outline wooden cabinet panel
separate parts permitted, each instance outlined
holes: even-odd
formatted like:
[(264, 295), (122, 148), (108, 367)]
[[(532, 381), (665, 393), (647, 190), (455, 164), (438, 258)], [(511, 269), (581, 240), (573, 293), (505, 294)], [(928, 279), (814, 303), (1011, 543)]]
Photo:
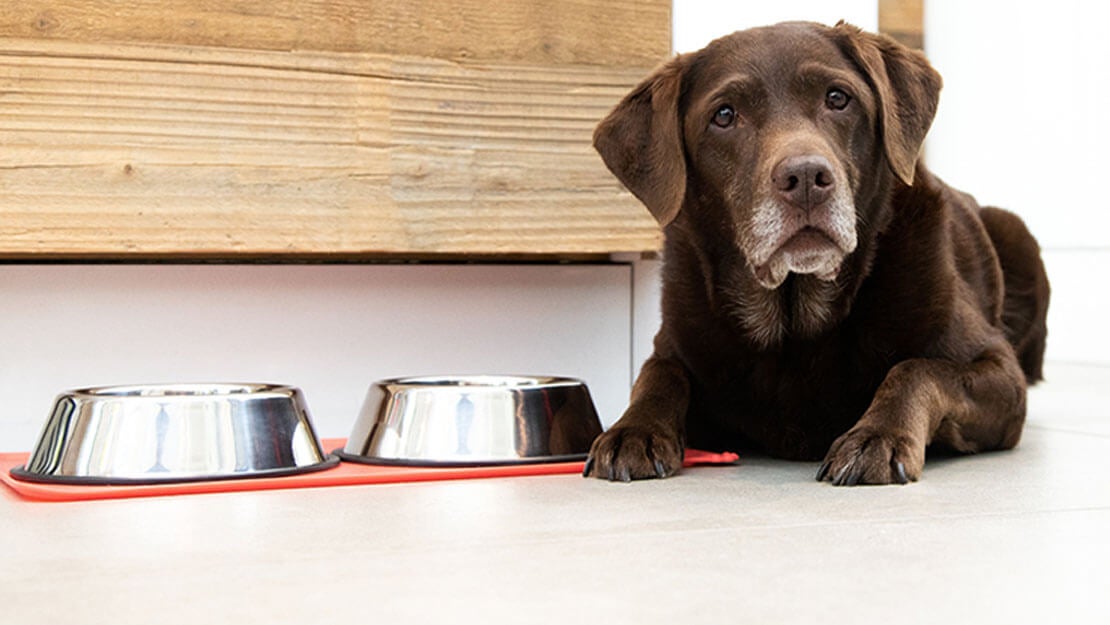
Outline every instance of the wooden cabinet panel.
[[(593, 126), (652, 65), (651, 54), (633, 46), (622, 61), (608, 52), (620, 37), (589, 37), (601, 21), (582, 16), (637, 14), (614, 32), (630, 33), (652, 14), (656, 28), (645, 36), (657, 43), (669, 38), (669, 8), (656, 1), (641, 3), (654, 11), (633, 12), (626, 3), (469, 3), (454, 18), (469, 26), (448, 29), (476, 44), (468, 49), (435, 34), (447, 22), (439, 3), (276, 2), (272, 3), (138, 2), (106, 12), (98, 2), (24, 3), (1, 19), (0, 54), (0, 257), (312, 257), (587, 256), (657, 250), (660, 234), (649, 215), (606, 170), (589, 145)], [(402, 36), (413, 20), (428, 24), (424, 43)], [(327, 36), (331, 22), (348, 24), (353, 34)], [(163, 19), (145, 19), (157, 4), (163, 6)], [(393, 39), (372, 34), (394, 24)], [(363, 46), (398, 50), (345, 51)], [(280, 16), (299, 9), (297, 20)]]
[(920, 49), (924, 47), (923, 16), (923, 0), (880, 0), (878, 4), (879, 8), (879, 29), (904, 44), (913, 48)]
[(633, 65), (652, 66), (670, 52), (671, 2), (656, 0), (208, 0), (21, 0), (7, 3), (0, 15), (0, 33), (7, 37), (97, 43), (110, 42), (148, 43), (290, 51), (371, 52), (462, 60), (500, 60), (541, 64), (564, 63), (627, 67)]

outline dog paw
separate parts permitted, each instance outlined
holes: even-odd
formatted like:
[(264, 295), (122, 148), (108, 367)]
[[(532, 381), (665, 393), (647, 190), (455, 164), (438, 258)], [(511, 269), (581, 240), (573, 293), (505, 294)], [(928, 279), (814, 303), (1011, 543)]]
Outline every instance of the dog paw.
[(868, 427), (856, 427), (836, 439), (815, 476), (818, 481), (830, 480), (836, 486), (851, 486), (863, 484), (904, 484), (919, 479), (924, 462), (924, 447), (915, 443), (910, 437)]
[(674, 474), (682, 467), (683, 449), (676, 437), (638, 426), (623, 426), (617, 425), (602, 434), (593, 442), (582, 476), (627, 482), (635, 479), (664, 478)]

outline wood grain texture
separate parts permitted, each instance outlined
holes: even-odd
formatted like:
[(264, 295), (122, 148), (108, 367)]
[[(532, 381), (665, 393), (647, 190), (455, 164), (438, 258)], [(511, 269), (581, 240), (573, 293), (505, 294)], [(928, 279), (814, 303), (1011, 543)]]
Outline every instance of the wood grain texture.
[(589, 145), (593, 126), (647, 70), (642, 68), (447, 60), (393, 54), (299, 51), (289, 52), (146, 44), (105, 44), (0, 38), (0, 257), (41, 257), (258, 256), (425, 256), (475, 254), (570, 256), (657, 250), (660, 234), (649, 214), (608, 173)]
[(879, 0), (879, 29), (907, 46), (922, 50), (924, 42), (923, 22), (924, 18), (924, 0)]
[(423, 56), (455, 60), (494, 60), (538, 64), (562, 63), (619, 66), (653, 66), (670, 52), (670, 2), (666, 0), (402, 0), (130, 0), (123, 2), (100, 0), (20, 0), (5, 3), (0, 15), (0, 37), (93, 43), (149, 43), (268, 50), (361, 52)]

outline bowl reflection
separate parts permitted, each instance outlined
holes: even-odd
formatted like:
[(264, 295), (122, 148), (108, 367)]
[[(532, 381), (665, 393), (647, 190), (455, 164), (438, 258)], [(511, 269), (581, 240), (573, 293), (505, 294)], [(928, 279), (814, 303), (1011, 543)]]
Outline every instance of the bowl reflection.
[(546, 376), (483, 376), (446, 376), (401, 378), (381, 381), (372, 385), (346, 445), (338, 454), (346, 460), (376, 463), (430, 466), (464, 466), (566, 461), (584, 459), (594, 438), (602, 431), (587, 385), (577, 379)]
[(313, 429), (303, 394), (295, 387), (270, 384), (215, 384), (136, 385), (86, 388), (59, 395), (26, 466), (12, 470), (13, 477), (31, 481), (96, 484), (155, 483), (284, 475), (328, 468), (338, 461), (324, 452)]

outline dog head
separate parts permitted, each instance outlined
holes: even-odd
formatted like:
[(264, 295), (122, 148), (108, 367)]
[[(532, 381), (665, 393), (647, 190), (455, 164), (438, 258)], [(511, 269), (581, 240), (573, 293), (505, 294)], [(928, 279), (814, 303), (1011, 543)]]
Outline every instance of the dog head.
[(823, 281), (835, 281), (846, 257), (854, 252), (880, 190), (890, 189), (892, 177), (906, 186), (912, 184), (919, 151), (936, 110), (942, 80), (922, 56), (884, 36), (869, 34), (844, 23), (832, 28), (799, 22), (741, 31), (714, 41), (701, 51), (679, 56), (662, 66), (625, 97), (595, 131), (594, 144), (607, 166), (665, 227), (680, 217), (684, 208), (719, 212), (706, 222), (720, 225), (760, 285), (768, 290), (779, 288), (790, 274), (810, 274)]

